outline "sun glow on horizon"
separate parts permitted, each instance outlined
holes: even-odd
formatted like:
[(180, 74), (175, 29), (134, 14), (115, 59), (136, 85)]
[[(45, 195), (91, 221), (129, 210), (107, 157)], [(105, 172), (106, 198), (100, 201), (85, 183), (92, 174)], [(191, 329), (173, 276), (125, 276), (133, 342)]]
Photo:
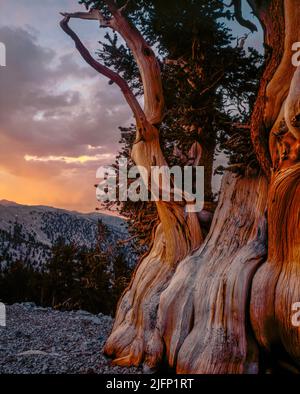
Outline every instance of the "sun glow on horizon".
[(67, 164), (71, 164), (78, 163), (83, 164), (87, 162), (98, 161), (100, 161), (106, 159), (111, 159), (115, 156), (114, 155), (110, 153), (105, 153), (101, 154), (97, 154), (92, 156), (84, 155), (76, 157), (64, 156), (52, 156), (54, 155), (46, 156), (41, 156), (41, 157), (33, 155), (25, 155), (24, 158), (26, 161), (45, 162), (63, 162)]

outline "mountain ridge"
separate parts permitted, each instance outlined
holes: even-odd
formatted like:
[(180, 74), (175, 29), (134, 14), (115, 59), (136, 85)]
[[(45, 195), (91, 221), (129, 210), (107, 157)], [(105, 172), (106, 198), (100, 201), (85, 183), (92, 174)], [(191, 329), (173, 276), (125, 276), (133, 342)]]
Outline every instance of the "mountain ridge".
[(67, 243), (76, 243), (79, 247), (94, 248), (98, 242), (99, 222), (105, 225), (108, 231), (105, 234), (103, 242), (104, 249), (116, 245), (118, 240), (126, 239), (128, 235), (126, 220), (119, 216), (96, 212), (84, 213), (41, 205), (25, 205), (6, 200), (0, 200), (0, 263), (2, 267), (14, 261), (21, 260), (38, 269), (49, 257), (51, 248), (59, 239), (63, 239)]
[(83, 212), (75, 210), (70, 210), (66, 208), (57, 207), (49, 205), (39, 204), (25, 204), (17, 203), (17, 202), (5, 199), (1, 199), (0, 202), (0, 206), (17, 206), (21, 207), (40, 208), (46, 208), (44, 209), (63, 211), (76, 214), (85, 215), (97, 215), (97, 214), (101, 215), (105, 215), (111, 217), (116, 217), (122, 219), (126, 221), (126, 217), (123, 216), (118, 214), (117, 212), (115, 213), (112, 211), (102, 211), (100, 210), (95, 212), (93, 211), (87, 212)]

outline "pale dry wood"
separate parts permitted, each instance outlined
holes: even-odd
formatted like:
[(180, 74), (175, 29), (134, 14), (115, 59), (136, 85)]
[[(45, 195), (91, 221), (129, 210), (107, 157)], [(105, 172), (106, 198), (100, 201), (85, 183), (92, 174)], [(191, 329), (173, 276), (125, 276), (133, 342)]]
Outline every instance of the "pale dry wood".
[(266, 253), (266, 223), (265, 214), (267, 194), (267, 182), (264, 177), (252, 178), (241, 178), (229, 172), (223, 180), (220, 199), (209, 234), (200, 249), (180, 263), (167, 289), (162, 293), (159, 306), (157, 329), (165, 345), (169, 364), (175, 367), (178, 373), (254, 373), (258, 371), (258, 356), (256, 347), (250, 333), (247, 312), (252, 278), (259, 265), (264, 261)]
[(280, 170), (273, 175), (268, 202), (268, 233), (269, 237), (268, 260), (258, 271), (254, 277), (250, 303), (251, 321), (255, 335), (260, 345), (270, 352), (275, 351), (274, 357), (283, 357), (288, 354), (295, 364), (300, 368), (300, 328), (292, 325), (292, 304), (300, 301), (300, 209), (299, 204), (300, 182), (300, 166), (299, 162), (286, 169)]
[(123, 14), (115, 5), (114, 1), (105, 0), (113, 16), (111, 23), (111, 27), (119, 33), (125, 41), (132, 52), (137, 63), (140, 73), (143, 85), (144, 99), (144, 110), (147, 119), (150, 124), (158, 124), (163, 120), (164, 104), (164, 99), (161, 78), (160, 65), (152, 49), (145, 40), (138, 30), (128, 20)]
[[(137, 365), (154, 351), (149, 351), (149, 343), (155, 332), (155, 323), (160, 294), (167, 285), (177, 264), (185, 257), (199, 246), (203, 240), (202, 234), (196, 212), (186, 212), (184, 203), (156, 201), (160, 223), (155, 233), (152, 247), (149, 253), (141, 262), (135, 272), (130, 285), (119, 302), (115, 323), (111, 334), (105, 346), (105, 353), (116, 358), (115, 362), (121, 365)], [(136, 140), (132, 148), (131, 156), (136, 164), (146, 169), (149, 175), (151, 166), (168, 166), (159, 145), (159, 134), (156, 124), (161, 122), (163, 116), (164, 102), (159, 63), (151, 49), (137, 29), (131, 25), (113, 1), (106, 0), (106, 4), (112, 15), (106, 25), (115, 30), (122, 36), (131, 50), (139, 68), (143, 83), (144, 91), (144, 111), (139, 107), (132, 97), (132, 93), (121, 77), (94, 60), (77, 36), (71, 29), (68, 24), (70, 18), (99, 19), (101, 14), (94, 12), (88, 14), (84, 13), (63, 14), (65, 18), (61, 23), (62, 28), (75, 42), (77, 48), (85, 60), (99, 72), (117, 83), (120, 87), (135, 116), (137, 125)], [(148, 175), (145, 175), (144, 184), (149, 184)], [(196, 148), (197, 156), (195, 160), (201, 159)]]
[[(251, 321), (257, 341), (267, 349), (280, 345), (295, 361), (299, 363), (299, 329), (291, 327), (291, 303), (298, 301), (299, 231), (293, 232), (293, 228), (299, 229), (299, 204), (297, 200), (299, 186), (299, 148), (297, 138), (298, 125), (297, 72), (292, 83), (294, 70), (291, 66), (291, 42), (298, 39), (299, 9), (295, 10), (295, 2), (276, 1), (272, 2), (260, 2), (260, 18), (265, 25), (266, 41), (273, 45), (277, 45), (267, 65), (251, 127), (254, 145), (268, 175), (272, 164), (267, 157), (267, 145), (262, 147), (263, 132), (267, 136), (280, 113), (288, 117), (285, 122), (291, 127), (284, 140), (270, 146), (277, 150), (279, 144), (289, 148), (288, 157), (279, 159), (278, 172), (270, 179), (270, 191), (268, 199), (269, 245), (267, 251), (265, 212), (268, 190), (266, 179), (261, 176), (256, 179), (233, 179), (227, 184), (229, 176), (224, 181), (222, 195), (209, 236), (199, 251), (179, 263), (174, 275), (165, 279), (164, 273), (155, 285), (163, 284), (167, 287), (160, 295), (155, 291), (158, 314), (152, 316), (153, 332), (143, 337), (149, 343), (140, 359), (150, 368), (155, 368), (165, 355), (171, 366), (175, 367), (178, 373), (257, 373), (259, 369), (258, 349), (252, 334), (249, 316), (249, 302), (251, 290)], [(138, 310), (141, 315), (150, 306), (151, 302)], [(274, 30), (278, 36), (277, 41), (271, 36)], [(268, 251), (268, 262), (264, 262)], [(131, 364), (127, 358), (125, 365)], [(277, 155), (271, 150), (271, 156)], [(284, 43), (281, 48), (280, 41)]]
[[(284, 7), (284, 49), (281, 60), (271, 80), (268, 84), (265, 92), (266, 98), (264, 110), (264, 122), (271, 130), (269, 142), (269, 147), (272, 160), (272, 169), (270, 181), (268, 201), (268, 256), (267, 260), (256, 273), (253, 280), (250, 305), (251, 322), (256, 337), (261, 347), (270, 352), (272, 357), (294, 371), (300, 370), (300, 328), (292, 326), (292, 303), (300, 301), (300, 202), (299, 198), (300, 186), (300, 145), (299, 141), (300, 131), (298, 122), (300, 93), (299, 87), (300, 77), (300, 68), (292, 66), (292, 44), (300, 40), (299, 24), (300, 20), (300, 0), (287, 0), (281, 3)], [(270, 35), (273, 30), (272, 23), (265, 24), (266, 35)]]
[[(160, 219), (150, 251), (141, 261), (119, 303), (114, 327), (105, 347), (105, 352), (123, 366), (144, 364), (147, 370), (155, 368), (165, 359), (180, 373), (257, 373), (259, 369), (259, 351), (255, 339), (263, 349), (271, 352), (279, 348), (291, 358), (287, 364), (300, 365), (299, 328), (291, 327), (291, 303), (300, 301), (299, 270), (300, 251), (299, 226), (300, 157), (298, 116), (299, 108), (298, 88), (299, 73), (291, 66), (291, 43), (299, 40), (300, 0), (248, 0), (265, 29), (265, 42), (269, 48), (268, 58), (251, 122), (251, 134), (256, 153), (267, 178), (262, 176), (240, 178), (229, 172), (223, 180), (222, 192), (210, 232), (203, 245), (198, 249), (203, 239), (196, 215), (184, 212), (184, 205), (157, 201), (157, 207)], [(161, 152), (156, 124), (163, 119), (163, 96), (158, 62), (140, 34), (128, 21), (112, 0), (105, 0), (112, 16), (108, 23), (121, 34), (131, 49), (141, 72), (146, 99), (144, 111), (137, 115), (137, 138), (132, 150), (132, 156), (136, 163), (148, 168), (152, 165), (165, 165), (166, 161)], [(266, 240), (266, 206), (268, 210), (268, 244)]]
[(63, 29), (65, 33), (71, 37), (75, 44), (76, 48), (87, 63), (99, 73), (103, 75), (117, 84), (121, 90), (124, 96), (136, 119), (143, 119), (145, 116), (141, 107), (139, 103), (126, 82), (120, 75), (111, 70), (94, 59), (89, 52), (77, 35), (69, 26), (69, 21), (73, 14), (75, 18), (79, 18), (82, 13), (78, 13), (72, 14), (62, 13), (64, 19), (60, 23), (61, 28)]
[(283, 102), (286, 98), (288, 94), (295, 69), (291, 60), (294, 53), (292, 50), (292, 46), (294, 42), (300, 41), (299, 21), (300, 21), (300, 0), (285, 0), (283, 3), (284, 8), (282, 13), (284, 16), (284, 51), (279, 65), (270, 82), (268, 83), (266, 91), (266, 101), (264, 111), (264, 123), (269, 129), (273, 124), (277, 117)]

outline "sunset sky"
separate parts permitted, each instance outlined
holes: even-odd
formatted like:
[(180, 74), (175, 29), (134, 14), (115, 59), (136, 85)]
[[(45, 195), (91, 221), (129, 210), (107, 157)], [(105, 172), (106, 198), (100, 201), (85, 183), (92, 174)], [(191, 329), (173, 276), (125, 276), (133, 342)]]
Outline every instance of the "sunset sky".
[[(119, 148), (118, 141), (120, 137), (118, 127), (130, 124), (133, 120), (130, 111), (117, 87), (108, 85), (107, 80), (99, 75), (82, 61), (72, 42), (59, 27), (60, 11), (74, 11), (83, 8), (74, 0), (0, 0), (0, 41), (6, 45), (7, 53), (6, 67), (0, 67), (0, 199), (6, 199), (25, 204), (40, 204), (82, 211), (93, 211), (97, 204), (95, 195), (96, 171), (100, 165), (113, 163), (116, 152)], [(87, 21), (72, 21), (72, 25), (93, 54), (99, 46), (98, 42), (103, 36), (105, 31), (99, 28), (97, 22)], [(258, 48), (262, 31), (251, 37), (251, 44)]]

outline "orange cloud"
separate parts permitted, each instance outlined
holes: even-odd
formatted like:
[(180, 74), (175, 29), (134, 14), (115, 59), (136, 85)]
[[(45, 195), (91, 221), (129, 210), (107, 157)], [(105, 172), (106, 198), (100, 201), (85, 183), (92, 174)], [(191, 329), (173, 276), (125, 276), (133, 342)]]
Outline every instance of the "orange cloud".
[(114, 155), (110, 153), (106, 153), (104, 154), (98, 154), (93, 156), (83, 155), (77, 157), (59, 156), (54, 156), (50, 155), (50, 156), (41, 157), (29, 155), (25, 155), (24, 158), (27, 161), (48, 162), (51, 162), (56, 161), (65, 163), (70, 164), (74, 163), (78, 163), (82, 164), (88, 162), (95, 161), (99, 161), (105, 159), (113, 159)]

